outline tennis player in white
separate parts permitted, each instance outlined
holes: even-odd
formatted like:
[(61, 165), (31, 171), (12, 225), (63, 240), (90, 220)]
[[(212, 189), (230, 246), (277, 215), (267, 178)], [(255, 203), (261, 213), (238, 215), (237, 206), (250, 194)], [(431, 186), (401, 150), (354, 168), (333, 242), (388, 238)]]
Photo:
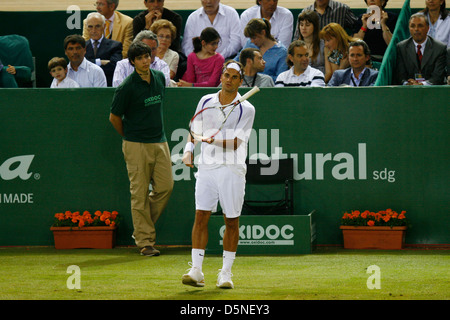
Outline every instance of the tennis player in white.
[[(219, 201), (223, 211), (226, 228), (223, 239), (223, 265), (219, 272), (217, 283), (218, 288), (233, 288), (231, 269), (236, 255), (239, 237), (239, 218), (244, 200), (246, 167), (247, 145), (253, 124), (255, 113), (255, 108), (249, 101), (243, 101), (232, 111), (221, 131), (213, 138), (201, 143), (201, 152), (198, 163), (198, 171), (196, 175), (195, 199), (196, 205), (195, 220), (192, 232), (192, 264), (187, 274), (183, 275), (182, 280), (183, 284), (201, 287), (205, 285), (202, 269), (203, 260), (208, 239), (208, 223), (211, 213), (216, 211), (217, 205)], [(241, 97), (238, 90), (243, 80), (243, 67), (239, 62), (230, 61), (224, 65), (221, 77), (222, 88), (218, 93), (206, 95), (199, 100), (196, 113), (203, 108), (216, 104), (225, 105), (233, 102)], [(193, 159), (194, 141), (190, 135), (184, 151), (183, 161), (188, 167), (193, 167)]]

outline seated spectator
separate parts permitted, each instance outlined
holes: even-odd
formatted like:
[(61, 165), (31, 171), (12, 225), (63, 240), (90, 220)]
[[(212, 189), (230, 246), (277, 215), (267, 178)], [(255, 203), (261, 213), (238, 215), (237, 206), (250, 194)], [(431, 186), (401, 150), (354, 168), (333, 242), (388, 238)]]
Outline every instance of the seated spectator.
[(388, 1), (389, 0), (364, 0), (369, 7), (374, 5), (379, 7), (381, 16), (379, 21), (373, 20), (371, 25), (367, 24), (369, 17), (374, 16), (374, 12), (362, 14), (355, 25), (354, 33), (354, 37), (362, 39), (366, 42), (369, 47), (372, 54), (371, 56), (374, 61), (381, 62), (384, 54), (391, 40), (395, 27), (397, 21), (398, 15), (394, 13), (385, 11), (384, 9)]
[[(150, 69), (161, 71), (165, 76), (166, 82), (166, 86), (171, 86), (170, 75), (170, 70), (168, 64), (164, 61), (156, 57), (157, 49), (159, 44), (157, 36), (151, 31), (147, 30), (142, 30), (136, 37), (133, 42), (141, 41), (148, 45), (152, 50)], [(123, 59), (117, 63), (113, 78), (113, 87), (117, 87), (122, 83), (124, 79), (134, 72), (135, 68), (131, 63), (128, 58)]]
[(335, 23), (330, 23), (321, 30), (320, 34), (320, 38), (324, 40), (325, 50), (324, 48), (325, 62), (325, 80), (326, 84), (330, 80), (332, 75), (335, 70), (344, 69), (349, 67), (348, 57), (348, 53), (349, 43), (357, 40), (358, 39), (349, 36), (346, 32), (339, 24)]
[(148, 10), (144, 10), (134, 17), (133, 22), (133, 37), (135, 38), (140, 31), (145, 30), (150, 30), (153, 23), (161, 19), (164, 19), (169, 21), (173, 24), (176, 29), (176, 33), (171, 42), (170, 49), (177, 52), (181, 52), (181, 40), (182, 18), (179, 14), (169, 9), (164, 7), (164, 0), (144, 0), (144, 4)]
[(221, 40), (219, 33), (213, 27), (209, 27), (202, 30), (200, 37), (196, 37), (192, 39), (194, 51), (187, 56), (187, 68), (184, 75), (177, 84), (180, 87), (217, 87), (219, 84), (223, 66), (225, 59), (220, 53), (216, 52), (217, 49)]
[(96, 12), (88, 14), (85, 22), (89, 33), (90, 38), (86, 43), (86, 54), (85, 56), (87, 60), (101, 67), (105, 74), (107, 81), (107, 86), (111, 87), (115, 67), (118, 61), (122, 60), (122, 43), (117, 41), (111, 40), (104, 37), (105, 20), (104, 16)]
[[(104, 36), (109, 39), (121, 42), (122, 44), (122, 57), (125, 58), (127, 57), (127, 52), (130, 44), (133, 38), (133, 20), (131, 17), (127, 16), (116, 10), (119, 4), (119, 0), (96, 0), (95, 4), (97, 11), (105, 17), (105, 22), (106, 26), (104, 32)], [(86, 20), (84, 22), (83, 37), (86, 41), (90, 39), (89, 33), (87, 29)]]
[[(285, 71), (289, 68), (286, 63), (287, 51), (286, 47), (282, 44), (277, 42), (271, 34), (271, 23), (266, 19), (255, 19), (250, 20), (244, 30), (244, 35), (249, 39), (244, 47), (244, 48), (255, 48), (259, 49), (266, 63), (264, 71), (262, 73), (271, 76), (274, 82), (280, 73)], [(239, 55), (238, 55), (233, 60), (239, 61)]]
[(175, 39), (176, 35), (176, 27), (169, 21), (165, 19), (160, 19), (155, 21), (150, 28), (151, 31), (157, 35), (159, 44), (156, 56), (160, 59), (164, 60), (169, 66), (170, 70), (170, 78), (173, 79), (177, 73), (179, 61), (179, 54), (175, 51), (170, 48), (172, 43)]
[(319, 69), (323, 73), (325, 73), (324, 41), (319, 36), (320, 29), (319, 26), (319, 18), (317, 13), (314, 11), (305, 10), (298, 17), (298, 24), (300, 37), (299, 39), (305, 42), (308, 50), (310, 61), (310, 65), (314, 68)]
[(293, 32), (293, 17), (292, 12), (288, 9), (277, 5), (279, 1), (269, 0), (256, 0), (256, 5), (245, 10), (240, 16), (241, 32), (241, 39), (242, 37), (241, 45), (244, 46), (248, 39), (244, 36), (243, 32), (248, 22), (254, 18), (264, 18), (270, 21), (271, 25), (271, 32), (277, 42), (282, 43), (285, 47), (289, 46), (292, 40)]
[(235, 56), (241, 47), (241, 33), (239, 16), (236, 10), (229, 6), (220, 3), (220, 0), (210, 0), (208, 1), (201, 1), (202, 7), (191, 13), (186, 21), (182, 43), (182, 49), (185, 56), (188, 56), (194, 49), (192, 39), (201, 35), (200, 34), (205, 28), (213, 26), (217, 31), (221, 37), (221, 41), (217, 50), (223, 57), (227, 59)]
[(319, 70), (310, 66), (309, 53), (305, 42), (301, 40), (296, 40), (291, 43), (288, 49), (287, 63), (290, 69), (280, 74), (277, 78), (275, 85), (277, 87), (314, 87), (325, 86), (324, 78), (324, 74)]
[(422, 12), (427, 16), (429, 23), (429, 27), (428, 35), (434, 39), (442, 42), (450, 48), (450, 19), (449, 12), (446, 8), (446, 0), (425, 0), (426, 8)]
[(265, 68), (265, 62), (261, 53), (259, 49), (255, 48), (247, 48), (242, 50), (240, 54), (239, 61), (243, 66), (244, 74), (244, 78), (241, 87), (274, 87), (274, 82), (272, 78), (268, 75), (262, 73)]
[(86, 43), (83, 37), (79, 35), (68, 35), (64, 41), (64, 47), (65, 53), (69, 60), (67, 76), (76, 82), (82, 87), (106, 87), (107, 85), (106, 77), (102, 69), (95, 64), (90, 62), (85, 58), (86, 50)]
[[(337, 1), (331, 0), (315, 0), (313, 4), (303, 9), (302, 12), (307, 10), (314, 11), (318, 13), (320, 22), (319, 25), (321, 31), (326, 25), (332, 23), (336, 23), (341, 25), (344, 29), (353, 30), (356, 22), (357, 18), (352, 11), (349, 6), (343, 3)], [(294, 40), (299, 38), (298, 24), (295, 29)]]
[(79, 84), (73, 80), (67, 77), (67, 72), (68, 72), (66, 59), (58, 57), (55, 57), (50, 60), (48, 64), (48, 68), (50, 73), (53, 78), (50, 88), (80, 88)]
[(447, 47), (442, 42), (438, 41), (427, 35), (429, 30), (429, 24), (427, 16), (422, 13), (414, 13), (409, 20), (409, 29), (411, 37), (398, 43), (396, 47), (397, 51), (397, 58), (396, 69), (394, 73), (395, 78), (394, 82), (397, 84), (410, 85), (443, 85), (446, 74), (446, 61)]
[(375, 83), (379, 72), (368, 67), (371, 58), (369, 46), (364, 41), (360, 40), (349, 44), (349, 59), (350, 67), (343, 70), (336, 70), (328, 83), (328, 86), (352, 86), (356, 87), (363, 86), (373, 86)]

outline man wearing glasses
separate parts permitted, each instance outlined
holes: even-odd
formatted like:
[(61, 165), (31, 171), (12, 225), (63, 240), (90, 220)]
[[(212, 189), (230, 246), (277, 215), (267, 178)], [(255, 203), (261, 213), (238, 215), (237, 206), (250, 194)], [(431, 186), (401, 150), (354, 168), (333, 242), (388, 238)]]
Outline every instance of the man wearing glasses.
[[(116, 10), (119, 4), (119, 0), (97, 0), (94, 4), (98, 12), (104, 16), (106, 25), (104, 33), (105, 38), (121, 42), (123, 46), (122, 56), (125, 58), (127, 57), (127, 52), (133, 38), (133, 19), (130, 17), (121, 13)], [(84, 40), (89, 40), (90, 38), (85, 19), (84, 23), (83, 36)]]

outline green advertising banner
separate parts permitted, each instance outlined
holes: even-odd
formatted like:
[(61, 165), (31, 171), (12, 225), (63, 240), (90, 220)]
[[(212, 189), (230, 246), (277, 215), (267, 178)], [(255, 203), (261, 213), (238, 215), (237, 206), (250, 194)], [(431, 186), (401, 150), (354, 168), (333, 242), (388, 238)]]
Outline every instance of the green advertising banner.
[[(239, 221), (240, 223), (238, 248), (239, 254), (311, 254), (315, 241), (315, 224), (313, 220), (314, 211), (308, 215), (282, 215), (274, 217), (272, 216), (247, 215), (241, 216)], [(221, 254), (223, 251), (223, 237), (225, 229), (224, 220), (222, 216), (211, 216), (208, 229), (209, 239), (206, 252), (212, 254)]]
[[(306, 216), (315, 209), (317, 244), (342, 244), (342, 235), (339, 226), (343, 212), (351, 210), (405, 210), (410, 224), (406, 236), (406, 244), (449, 244), (449, 159), (449, 86), (436, 87), (314, 88), (264, 88), (249, 100), (257, 108), (254, 127), (248, 147), (250, 157), (267, 158), (294, 158), (294, 215)], [(118, 245), (132, 245), (129, 184), (121, 147), (121, 139), (108, 121), (109, 111), (114, 89), (0, 89), (0, 246), (21, 245), (54, 245), (50, 228), (55, 213), (70, 211), (116, 210), (123, 217), (118, 232)], [(189, 245), (194, 213), (195, 168), (191, 170), (180, 162), (186, 140), (188, 123), (200, 98), (206, 93), (217, 92), (217, 88), (168, 88), (166, 92), (164, 121), (171, 154), (175, 185), (169, 204), (157, 224), (157, 244)], [(273, 215), (273, 225), (281, 218)]]

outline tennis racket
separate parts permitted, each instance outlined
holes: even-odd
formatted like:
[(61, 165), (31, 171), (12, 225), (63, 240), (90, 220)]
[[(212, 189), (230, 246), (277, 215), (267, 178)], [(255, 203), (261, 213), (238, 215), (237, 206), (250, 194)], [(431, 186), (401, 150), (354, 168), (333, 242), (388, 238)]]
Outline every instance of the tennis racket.
[(249, 98), (261, 90), (255, 86), (249, 91), (237, 100), (235, 102), (225, 105), (215, 105), (201, 109), (192, 118), (189, 124), (189, 129), (192, 137), (197, 141), (204, 142), (213, 140), (223, 127), (229, 116), (238, 105)]

